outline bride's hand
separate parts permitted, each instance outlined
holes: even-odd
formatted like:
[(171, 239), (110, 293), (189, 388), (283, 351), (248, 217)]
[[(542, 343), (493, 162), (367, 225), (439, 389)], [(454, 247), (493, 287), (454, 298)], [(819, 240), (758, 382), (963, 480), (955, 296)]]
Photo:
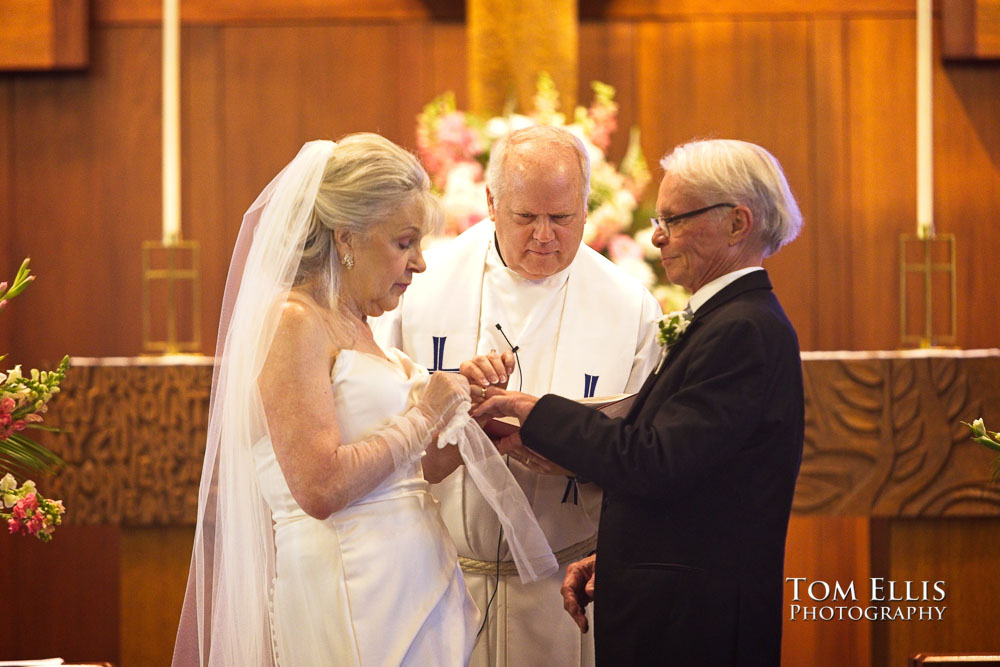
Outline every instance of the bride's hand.
[(438, 371), (432, 374), (422, 397), (416, 407), (429, 418), (440, 423), (447, 423), (453, 415), (457, 406), (469, 395), (469, 384), (465, 377), (458, 374)]

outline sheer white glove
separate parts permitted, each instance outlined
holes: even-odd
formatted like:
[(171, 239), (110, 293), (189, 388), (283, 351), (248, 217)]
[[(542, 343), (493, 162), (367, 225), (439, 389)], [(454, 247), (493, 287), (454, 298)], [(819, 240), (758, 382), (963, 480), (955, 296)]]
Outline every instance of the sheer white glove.
[[(432, 375), (419, 401), (403, 415), (392, 418), (363, 442), (339, 448), (338, 454), (361, 457), (363, 448), (385, 442), (395, 470), (418, 459), (436, 437), (438, 447), (456, 444), (470, 477), (497, 515), (502, 525), (522, 582), (529, 583), (559, 570), (557, 562), (523, 492), (490, 440), (468, 413), (471, 404), (468, 381), (461, 375), (439, 372)], [(356, 498), (359, 492), (367, 492), (366, 475), (345, 479), (354, 481), (349, 492), (351, 498)]]
[(386, 442), (393, 460), (394, 467), (398, 468), (419, 458), (438, 433), (442, 427), (449, 423), (458, 412), (467, 413), (469, 406), (469, 383), (463, 376), (451, 373), (438, 372), (432, 375), (420, 400), (411, 408), (401, 415), (392, 418), (374, 434)]

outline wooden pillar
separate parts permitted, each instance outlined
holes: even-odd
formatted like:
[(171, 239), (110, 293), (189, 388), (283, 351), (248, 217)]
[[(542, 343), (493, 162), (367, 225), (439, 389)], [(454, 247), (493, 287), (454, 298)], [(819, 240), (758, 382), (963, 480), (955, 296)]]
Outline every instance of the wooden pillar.
[(576, 0), (467, 0), (467, 26), (470, 106), (474, 113), (493, 115), (500, 113), (508, 101), (515, 101), (517, 110), (524, 111), (532, 108), (531, 100), (535, 92), (538, 73), (545, 71), (552, 77), (559, 91), (562, 110), (572, 110), (576, 102), (578, 45), (578, 17)]

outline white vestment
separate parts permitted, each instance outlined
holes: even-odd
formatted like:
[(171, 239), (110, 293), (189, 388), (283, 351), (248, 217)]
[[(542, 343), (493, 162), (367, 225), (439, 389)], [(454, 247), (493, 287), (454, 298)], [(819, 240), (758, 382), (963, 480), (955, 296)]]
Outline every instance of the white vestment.
[[(505, 267), (495, 247), (493, 222), (484, 220), (454, 239), (426, 252), (427, 272), (415, 275), (398, 308), (371, 322), (377, 341), (384, 347), (396, 346), (429, 370), (457, 371), (461, 362), (494, 350), (502, 352), (517, 346), (519, 367), (511, 376), (507, 388), (537, 395), (552, 393), (575, 399), (636, 391), (656, 364), (660, 350), (655, 340), (661, 307), (643, 286), (583, 243), (568, 269), (538, 281), (527, 280)], [(583, 551), (560, 561), (560, 571), (546, 579), (523, 586), (516, 576), (501, 576), (497, 589), (494, 565), (498, 557), (499, 522), (461, 467), (430, 491), (441, 503), (442, 515), (462, 557), (481, 562), (466, 568), (466, 581), (477, 606), (490, 617), (469, 664), (476, 665), (593, 665), (593, 633), (583, 635), (563, 609), (560, 589), (566, 563), (584, 555), (597, 530), (602, 491), (591, 483), (572, 484), (563, 476), (539, 475), (510, 459), (511, 470), (524, 491), (554, 552), (569, 552), (578, 544)], [(511, 560), (505, 542), (499, 547), (499, 560)], [(494, 574), (475, 574), (476, 566)], [(509, 346), (496, 324), (510, 340)]]

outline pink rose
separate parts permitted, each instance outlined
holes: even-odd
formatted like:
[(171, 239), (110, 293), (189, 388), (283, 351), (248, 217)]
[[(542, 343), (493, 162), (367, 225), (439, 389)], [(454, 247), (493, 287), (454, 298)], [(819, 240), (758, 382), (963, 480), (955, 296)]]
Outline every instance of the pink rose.
[(15, 409), (16, 404), (13, 398), (8, 396), (3, 398), (0, 402), (0, 413), (10, 413)]

